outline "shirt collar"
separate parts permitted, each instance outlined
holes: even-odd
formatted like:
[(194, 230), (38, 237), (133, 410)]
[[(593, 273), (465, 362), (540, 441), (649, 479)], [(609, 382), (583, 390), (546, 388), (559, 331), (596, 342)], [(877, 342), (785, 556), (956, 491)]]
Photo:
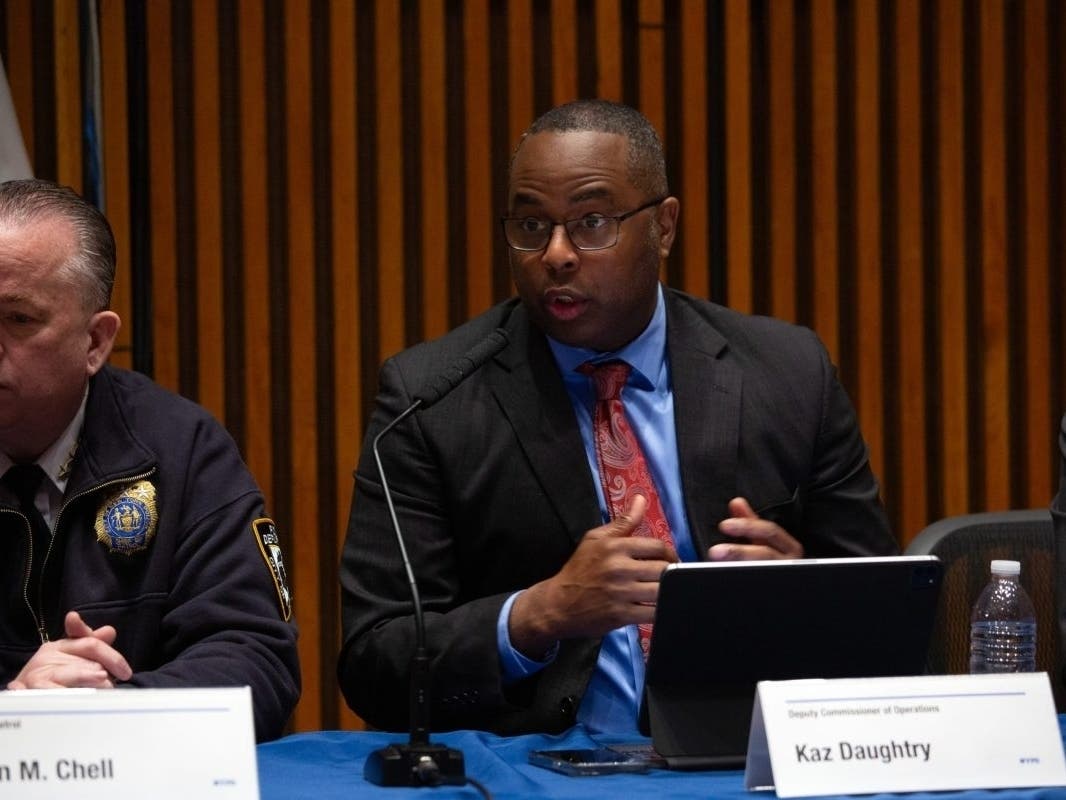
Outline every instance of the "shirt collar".
[[(88, 387), (74, 417), (60, 436), (36, 461), (61, 495), (65, 491), (70, 475), (70, 468), (76, 452), (79, 436), (84, 419), (88, 394)], [(0, 475), (4, 474), (14, 463), (6, 453), (0, 452)]]
[(657, 288), (657, 298), (656, 307), (650, 322), (641, 334), (619, 350), (605, 353), (586, 348), (567, 346), (547, 336), (548, 343), (565, 380), (588, 380), (583, 376), (575, 369), (586, 362), (598, 363), (613, 360), (623, 360), (631, 366), (630, 383), (652, 389), (663, 377), (666, 347), (666, 324), (665, 305), (661, 283)]

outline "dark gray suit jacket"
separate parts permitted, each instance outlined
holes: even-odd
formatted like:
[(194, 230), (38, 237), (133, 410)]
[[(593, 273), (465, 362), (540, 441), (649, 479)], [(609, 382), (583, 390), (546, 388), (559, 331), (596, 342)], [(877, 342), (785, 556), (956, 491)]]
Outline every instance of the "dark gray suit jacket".
[[(420, 344), (384, 362), (378, 395), (356, 476), (352, 510), (341, 565), (343, 641), (339, 662), (340, 684), (350, 706), (374, 727), (407, 729), (409, 664), (414, 643), (411, 598), (369, 444), (375, 434), (412, 402), (412, 394), (499, 326), (507, 330), (511, 344), (444, 399), (401, 423), (381, 443), (382, 460), (425, 609), (428, 651), (433, 661), (432, 728), (475, 728), (507, 733), (562, 730), (571, 725), (597, 657), (599, 640), (565, 641), (555, 662), (535, 676), (505, 689), (501, 683), (495, 627), (502, 604), (511, 593), (557, 573), (586, 531), (602, 524), (593, 482), (571, 404), (546, 340), (516, 300), (509, 300), (436, 341)], [(699, 554), (724, 538), (716, 531), (732, 496), (745, 496), (762, 516), (778, 522), (803, 544), (808, 557), (897, 553), (852, 407), (820, 342), (812, 331), (768, 318), (747, 316), (667, 288), (667, 338), (686, 514)]]

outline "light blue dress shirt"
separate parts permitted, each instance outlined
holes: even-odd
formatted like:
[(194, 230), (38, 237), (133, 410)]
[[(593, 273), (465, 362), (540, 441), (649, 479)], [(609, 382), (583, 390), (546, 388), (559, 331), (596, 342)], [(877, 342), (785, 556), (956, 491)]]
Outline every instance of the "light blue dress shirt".
[[(604, 522), (610, 518), (599, 476), (593, 433), (593, 413), (595, 394), (591, 379), (575, 370), (580, 364), (620, 359), (630, 364), (631, 370), (623, 396), (627, 417), (643, 449), (667, 517), (679, 558), (683, 561), (697, 560), (684, 509), (674, 418), (673, 400), (666, 346), (666, 322), (664, 297), (660, 286), (656, 309), (648, 326), (640, 336), (617, 352), (603, 353), (564, 345), (548, 339), (575, 411)], [(637, 731), (637, 717), (644, 678), (644, 664), (636, 625), (616, 629), (604, 637), (597, 665), (576, 716), (591, 732), (629, 733)], [(496, 630), (504, 680), (509, 683), (533, 674), (552, 662), (554, 652), (544, 662), (529, 660), (510, 645), (507, 622), (516, 594), (508, 599), (501, 611)]]

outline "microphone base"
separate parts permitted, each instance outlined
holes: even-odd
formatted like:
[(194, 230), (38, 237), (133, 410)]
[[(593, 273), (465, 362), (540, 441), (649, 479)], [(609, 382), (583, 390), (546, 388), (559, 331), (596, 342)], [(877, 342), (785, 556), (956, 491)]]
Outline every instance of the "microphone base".
[(411, 787), (448, 785), (462, 785), (466, 783), (464, 759), (461, 751), (444, 746), (426, 743), (422, 744), (393, 744), (371, 752), (365, 762), (363, 774), (366, 780), (380, 786), (404, 786)]

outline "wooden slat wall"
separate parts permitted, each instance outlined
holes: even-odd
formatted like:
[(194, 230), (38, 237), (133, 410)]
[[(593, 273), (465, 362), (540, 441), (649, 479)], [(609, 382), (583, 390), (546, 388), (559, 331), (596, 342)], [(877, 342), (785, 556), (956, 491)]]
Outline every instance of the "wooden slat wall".
[[(536, 113), (573, 97), (600, 95), (640, 106), (663, 134), (673, 186), (683, 203), (681, 236), (665, 275), (675, 285), (746, 311), (771, 314), (814, 327), (826, 343), (857, 406), (901, 544), (936, 517), (987, 509), (1047, 505), (1057, 481), (1055, 431), (1066, 402), (1066, 154), (1066, 7), (1055, 0), (464, 0), (100, 0), (106, 196), (122, 254), (116, 305), (126, 321), (116, 358), (206, 405), (232, 430), (285, 533), (300, 628), (305, 688), (294, 730), (358, 726), (336, 691), (334, 669), (339, 633), (336, 563), (347, 516), (351, 477), (381, 358), (424, 337), (436, 336), (511, 293), (505, 254), (495, 219), (503, 208), (508, 157), (517, 137)], [(28, 148), (39, 175), (82, 188), (77, 0), (0, 0), (0, 46)]]

